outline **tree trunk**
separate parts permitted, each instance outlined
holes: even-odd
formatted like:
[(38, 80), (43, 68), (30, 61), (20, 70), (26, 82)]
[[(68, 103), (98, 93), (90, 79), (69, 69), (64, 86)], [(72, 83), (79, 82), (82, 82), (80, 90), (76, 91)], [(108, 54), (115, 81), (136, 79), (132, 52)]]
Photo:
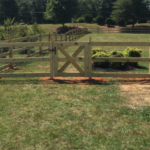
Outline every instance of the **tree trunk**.
[(133, 25), (132, 27), (134, 27), (134, 22)]

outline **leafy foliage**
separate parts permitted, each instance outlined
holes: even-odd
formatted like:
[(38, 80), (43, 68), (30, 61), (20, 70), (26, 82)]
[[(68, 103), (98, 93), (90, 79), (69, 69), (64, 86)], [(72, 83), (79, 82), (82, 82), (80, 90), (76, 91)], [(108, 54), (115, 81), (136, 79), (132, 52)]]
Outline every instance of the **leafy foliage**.
[(123, 19), (128, 20), (132, 19), (133, 21), (133, 27), (136, 21), (137, 23), (137, 20), (142, 18), (145, 19), (149, 18), (149, 13), (148, 0), (117, 0), (114, 4), (113, 9), (114, 9), (111, 15), (112, 18), (116, 21), (122, 20)]
[(95, 19), (94, 17), (92, 23), (98, 23), (96, 21), (96, 17)]
[(64, 27), (64, 25), (66, 22), (70, 22), (71, 21), (71, 17), (72, 19), (75, 15), (77, 10), (78, 5), (78, 1), (76, 0), (59, 0), (55, 1), (55, 0), (54, 1), (48, 0), (47, 3), (46, 8), (45, 19), (47, 20), (52, 19), (59, 23), (61, 23)]
[(103, 24), (104, 22), (103, 17), (99, 15), (99, 16), (96, 17), (96, 20), (97, 24)]
[(81, 17), (77, 19), (77, 22), (80, 23), (84, 23), (85, 21), (84, 17)]
[[(110, 57), (124, 57), (124, 55), (120, 52), (115, 50), (110, 52)], [(112, 68), (118, 68), (122, 66), (122, 62), (111, 62), (110, 65)]]
[(138, 23), (147, 23), (147, 19), (140, 19), (139, 18)]
[(116, 24), (115, 23), (113, 19), (109, 18), (108, 17), (105, 21), (105, 22), (107, 25), (108, 26)]
[(125, 20), (119, 20), (121, 21), (117, 21), (117, 25), (121, 26), (125, 26), (126, 25)]
[[(92, 49), (92, 58), (103, 57), (109, 57), (109, 54), (106, 52), (107, 51), (98, 47), (96, 47)], [(108, 62), (94, 62), (94, 66), (99, 67), (107, 67), (111, 64)]]
[(77, 23), (77, 21), (78, 20), (74, 19), (73, 18), (72, 23)]
[(97, 54), (95, 53), (102, 52), (107, 53), (106, 50), (102, 49), (98, 47), (94, 47), (92, 50), (92, 55)]
[(93, 19), (92, 15), (90, 14), (86, 14), (85, 17), (85, 22), (87, 23), (91, 23)]
[[(133, 48), (127, 47), (129, 48), (125, 49), (123, 53), (124, 57), (141, 57), (142, 55), (142, 50), (137, 48)], [(126, 65), (137, 66), (138, 66), (138, 62), (125, 62), (124, 64)]]

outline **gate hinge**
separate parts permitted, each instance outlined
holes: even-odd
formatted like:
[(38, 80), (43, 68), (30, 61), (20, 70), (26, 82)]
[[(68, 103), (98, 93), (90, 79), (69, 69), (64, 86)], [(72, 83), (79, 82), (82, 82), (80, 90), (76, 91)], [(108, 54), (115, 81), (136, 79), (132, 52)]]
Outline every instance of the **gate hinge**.
[(55, 56), (56, 54), (56, 47), (55, 47), (52, 49), (49, 50), (55, 52)]

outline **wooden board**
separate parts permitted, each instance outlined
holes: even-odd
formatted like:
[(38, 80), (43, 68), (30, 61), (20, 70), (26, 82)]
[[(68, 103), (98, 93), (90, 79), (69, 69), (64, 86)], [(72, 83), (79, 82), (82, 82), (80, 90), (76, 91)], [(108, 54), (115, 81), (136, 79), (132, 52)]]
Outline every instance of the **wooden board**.
[(0, 48), (4, 47), (8, 47), (12, 46), (21, 47), (25, 46), (30, 47), (34, 47), (45, 46), (49, 46), (49, 42), (19, 42), (15, 43), (8, 43), (10, 44), (6, 43), (8, 44), (2, 43), (0, 43)]
[[(68, 59), (65, 64), (59, 69), (59, 72), (63, 72), (70, 64), (70, 61)], [(76, 57), (84, 48), (84, 46), (80, 46), (73, 54), (72, 57), (74, 59), (73, 57)], [(75, 60), (76, 62), (76, 59)], [(82, 58), (82, 60), (83, 60), (83, 59)]]
[(88, 48), (88, 44), (85, 44), (84, 49), (84, 76), (87, 77), (89, 76), (89, 61)]
[(56, 48), (56, 52), (53, 52), (54, 58), (54, 77), (57, 77), (58, 75), (58, 49), (57, 44), (53, 44), (53, 49)]
[(42, 57), (44, 58), (40, 57), (41, 58), (35, 57), (36, 58), (31, 57), (33, 58), (0, 58), (0, 63), (7, 63), (11, 62), (15, 63), (20, 62), (39, 62), (50, 61), (50, 59), (48, 58)]
[[(84, 62), (84, 57), (71, 57), (77, 62)], [(71, 63), (67, 60), (69, 59), (63, 58), (58, 58), (58, 61), (61, 62), (67, 62), (65, 63), (69, 62), (69, 64)], [(65, 68), (66, 68), (66, 67), (65, 66)], [(62, 71), (61, 70), (61, 72), (62, 72)]]
[(9, 73), (0, 73), (0, 78), (4, 78), (13, 77), (49, 77), (49, 73), (11, 73), (13, 74)]
[(58, 48), (64, 55), (74, 66), (83, 76), (84, 72), (81, 67), (77, 64), (75, 60), (73, 59), (72, 58), (64, 49), (63, 47), (58, 44)]

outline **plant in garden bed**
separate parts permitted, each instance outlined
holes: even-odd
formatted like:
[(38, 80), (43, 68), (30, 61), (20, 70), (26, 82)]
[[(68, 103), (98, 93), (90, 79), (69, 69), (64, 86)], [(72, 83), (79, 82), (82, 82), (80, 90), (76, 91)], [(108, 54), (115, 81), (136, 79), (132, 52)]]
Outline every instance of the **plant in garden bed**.
[(106, 50), (102, 49), (98, 47), (96, 47), (92, 49), (92, 55), (96, 54), (98, 52), (102, 52), (107, 53)]
[[(124, 56), (121, 52), (117, 51), (113, 50), (115, 51), (111, 51), (109, 56), (112, 57), (124, 57)], [(111, 67), (117, 69), (115, 68), (120, 68), (122, 66), (122, 62), (111, 62), (110, 65)]]
[[(142, 55), (142, 50), (137, 48), (133, 48), (127, 47), (129, 48), (125, 49), (123, 53), (124, 57), (141, 57)], [(124, 64), (126, 65), (137, 66), (138, 66), (138, 62), (125, 62)]]
[[(92, 58), (103, 57), (109, 57), (109, 53), (106, 52), (106, 51), (102, 49), (102, 50), (98, 52), (98, 50), (94, 55), (93, 53)], [(94, 66), (97, 67), (106, 67), (110, 66), (110, 63), (108, 62), (94, 62)]]

